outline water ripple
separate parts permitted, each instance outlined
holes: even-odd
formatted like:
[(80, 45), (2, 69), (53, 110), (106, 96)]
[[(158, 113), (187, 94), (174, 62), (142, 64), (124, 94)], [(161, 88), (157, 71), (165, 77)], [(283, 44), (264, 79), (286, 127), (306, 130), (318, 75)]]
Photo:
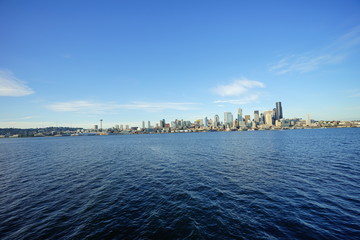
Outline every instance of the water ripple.
[(360, 129), (328, 129), (320, 130), (269, 131), (243, 132), (113, 136), (15, 139), (0, 139), (0, 228), (0, 239), (356, 239), (360, 234), (360, 176)]

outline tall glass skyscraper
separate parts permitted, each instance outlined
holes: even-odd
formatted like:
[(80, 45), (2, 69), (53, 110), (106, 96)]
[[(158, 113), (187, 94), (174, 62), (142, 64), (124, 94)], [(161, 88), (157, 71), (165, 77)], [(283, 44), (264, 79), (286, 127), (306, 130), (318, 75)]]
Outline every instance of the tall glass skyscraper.
[(232, 126), (233, 120), (233, 116), (231, 112), (225, 112), (224, 115), (224, 122), (225, 126), (233, 127)]
[(242, 109), (240, 108), (238, 108), (238, 112), (237, 116), (238, 122), (238, 127), (241, 126), (245, 125), (244, 124), (242, 114)]
[(260, 121), (259, 111), (257, 110), (255, 110), (254, 113), (254, 120), (256, 124), (257, 122), (257, 125)]
[(276, 120), (279, 120), (283, 118), (283, 114), (282, 109), (281, 102), (276, 102)]

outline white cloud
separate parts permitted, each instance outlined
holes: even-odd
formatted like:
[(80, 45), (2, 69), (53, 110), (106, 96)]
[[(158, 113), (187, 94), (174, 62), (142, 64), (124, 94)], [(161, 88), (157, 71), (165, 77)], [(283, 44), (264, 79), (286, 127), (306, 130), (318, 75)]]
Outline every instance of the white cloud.
[(29, 95), (34, 93), (34, 91), (23, 83), (23, 82), (17, 79), (11, 72), (3, 70), (0, 70), (0, 96), (24, 96)]
[(219, 95), (224, 97), (227, 96), (239, 96), (244, 94), (248, 92), (250, 89), (259, 87), (260, 88), (264, 88), (265, 86), (262, 82), (249, 80), (245, 78), (241, 78), (243, 79), (233, 81), (231, 84), (225, 85), (220, 85), (213, 89), (213, 92)]
[(151, 112), (158, 112), (170, 109), (175, 110), (189, 110), (194, 109), (194, 106), (198, 103), (190, 103), (184, 102), (180, 103), (174, 102), (135, 102), (128, 104), (120, 104), (112, 102), (108, 102), (104, 103), (100, 102), (86, 101), (81, 100), (79, 101), (60, 102), (48, 105), (47, 107), (51, 110), (59, 112), (66, 112), (89, 113), (100, 113), (109, 112), (121, 109), (134, 109), (143, 110)]
[(334, 42), (319, 51), (315, 50), (309, 53), (303, 54), (292, 55), (285, 57), (281, 59), (276, 63), (270, 66), (269, 71), (278, 74), (285, 74), (293, 72), (298, 72), (302, 73), (309, 72), (315, 70), (324, 65), (335, 64), (343, 61), (346, 57), (354, 52), (355, 48), (359, 47), (360, 43), (360, 26), (357, 26)]
[(244, 105), (255, 101), (259, 99), (259, 95), (257, 94), (250, 94), (252, 95), (245, 96), (239, 99), (235, 99), (221, 100), (214, 101), (214, 103), (226, 103), (238, 105)]

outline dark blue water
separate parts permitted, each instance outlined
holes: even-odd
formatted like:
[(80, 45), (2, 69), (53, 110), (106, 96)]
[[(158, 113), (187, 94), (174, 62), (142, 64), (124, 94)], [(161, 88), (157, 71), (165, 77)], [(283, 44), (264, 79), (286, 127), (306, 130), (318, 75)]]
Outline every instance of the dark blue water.
[(317, 129), (308, 130), (202, 133), (112, 136), (6, 139), (0, 139), (0, 239), (217, 239), (360, 239), (360, 129)]

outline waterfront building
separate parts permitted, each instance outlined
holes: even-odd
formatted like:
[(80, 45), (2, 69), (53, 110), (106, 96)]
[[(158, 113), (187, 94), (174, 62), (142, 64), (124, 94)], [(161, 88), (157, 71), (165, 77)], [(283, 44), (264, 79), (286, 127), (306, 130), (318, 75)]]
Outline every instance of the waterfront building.
[(308, 115), (307, 113), (306, 126), (310, 126), (311, 122), (309, 113)]
[(94, 125), (94, 130), (97, 131), (98, 131), (98, 125)]
[(233, 122), (233, 114), (230, 112), (224, 112), (224, 123), (226, 127), (230, 127), (231, 129)]
[(242, 113), (242, 109), (240, 108), (238, 108), (238, 115), (237, 113), (238, 125), (236, 126), (240, 127), (244, 125), (243, 120)]
[(250, 123), (251, 123), (250, 115), (245, 115), (245, 125), (248, 126), (249, 124)]
[(213, 127), (215, 128), (219, 126), (219, 122), (220, 122), (219, 116), (217, 114), (214, 116)]
[(145, 129), (145, 121), (142, 121), (142, 129)]
[(164, 119), (160, 120), (159, 128), (160, 127), (161, 128), (165, 128), (166, 125), (165, 120), (166, 119)]
[(208, 127), (208, 118), (206, 116), (204, 119), (204, 127)]
[(259, 112), (260, 111), (256, 110), (254, 112), (254, 122), (257, 124), (259, 124), (260, 121)]
[(129, 125), (125, 125), (125, 129), (127, 130), (131, 129), (129, 127)]
[(122, 123), (120, 126), (120, 130), (123, 131), (124, 129)]
[(150, 121), (148, 121), (148, 128), (151, 128)]
[(263, 116), (264, 114), (265, 123), (266, 125), (271, 126), (273, 125), (273, 111), (271, 110), (267, 110), (269, 111), (264, 111)]
[(275, 117), (276, 115), (276, 120), (279, 120), (283, 118), (283, 114), (282, 109), (281, 102), (276, 102), (276, 113)]
[(175, 121), (171, 121), (171, 127), (172, 129), (176, 129), (176, 122)]

